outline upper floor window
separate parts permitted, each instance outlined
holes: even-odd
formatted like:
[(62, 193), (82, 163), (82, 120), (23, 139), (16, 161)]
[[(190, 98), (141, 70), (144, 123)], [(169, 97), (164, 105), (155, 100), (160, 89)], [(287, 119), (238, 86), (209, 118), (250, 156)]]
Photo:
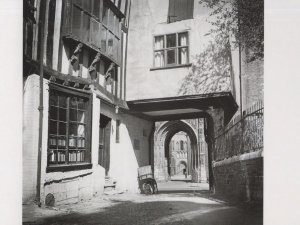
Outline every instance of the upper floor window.
[(158, 36), (154, 36), (154, 67), (164, 67), (180, 65), (188, 64), (189, 62), (189, 55), (188, 50), (189, 52), (188, 39), (188, 32), (184, 32), (180, 33), (177, 33)]
[(90, 96), (86, 94), (72, 91), (60, 90), (61, 88), (52, 87), (49, 92), (49, 124), (48, 133), (49, 137), (48, 142), (48, 167), (49, 167), (66, 165), (64, 166), (76, 165), (84, 163), (90, 163), (90, 141), (91, 119), (91, 109)]
[(107, 0), (73, 0), (71, 4), (67, 5), (65, 10), (66, 16), (64, 30), (65, 35), (70, 35), (74, 36), (81, 41), (88, 44), (100, 49), (101, 53), (113, 59), (118, 65), (121, 60), (121, 17), (120, 13), (117, 8), (113, 7), (113, 3)]
[(188, 19), (192, 19), (193, 17), (194, 4), (194, 0), (169, 0), (168, 20), (168, 23), (170, 23), (174, 22)]

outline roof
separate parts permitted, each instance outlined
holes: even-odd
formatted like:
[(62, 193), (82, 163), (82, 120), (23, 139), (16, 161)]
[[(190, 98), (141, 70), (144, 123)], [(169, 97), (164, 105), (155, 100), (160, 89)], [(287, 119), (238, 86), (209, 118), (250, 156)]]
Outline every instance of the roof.
[(137, 113), (147, 117), (154, 121), (160, 121), (180, 119), (190, 119), (202, 117), (205, 117), (207, 110), (214, 108), (214, 109), (221, 108), (224, 110), (225, 123), (227, 124), (238, 109), (238, 105), (230, 92), (219, 92), (215, 93), (192, 95), (180, 96), (160, 98), (144, 99), (127, 101), (128, 108), (136, 113)]

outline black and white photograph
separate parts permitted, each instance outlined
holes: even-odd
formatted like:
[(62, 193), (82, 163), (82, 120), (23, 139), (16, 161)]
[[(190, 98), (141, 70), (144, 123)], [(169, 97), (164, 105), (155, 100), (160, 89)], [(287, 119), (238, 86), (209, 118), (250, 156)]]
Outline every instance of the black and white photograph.
[[(265, 95), (265, 65), (273, 65), (265, 56), (265, 48), (268, 44), (265, 33), (266, 27), (265, 18), (268, 12), (265, 0), (22, 0), (20, 5), (21, 13), (20, 31), (22, 44), (20, 49), (21, 67), (18, 77), (21, 92), (20, 99), (20, 163), (19, 186), (20, 192), (20, 224), (27, 225), (234, 225), (266, 225), (265, 196), (270, 194), (264, 181), (273, 179), (277, 182), (285, 182), (286, 177), (279, 174), (272, 176), (265, 175), (265, 161), (271, 149), (264, 151), (266, 126), (264, 121)], [(276, 123), (283, 123), (290, 113), (286, 112), (276, 119)], [(288, 104), (278, 98), (279, 111), (284, 111)], [(273, 189), (281, 197), (283, 190), (274, 184)], [(299, 184), (299, 175), (290, 175), (290, 179)], [(276, 132), (283, 133), (287, 131), (282, 129)], [(288, 150), (281, 148), (281, 154)], [(290, 139), (298, 138), (293, 134)]]

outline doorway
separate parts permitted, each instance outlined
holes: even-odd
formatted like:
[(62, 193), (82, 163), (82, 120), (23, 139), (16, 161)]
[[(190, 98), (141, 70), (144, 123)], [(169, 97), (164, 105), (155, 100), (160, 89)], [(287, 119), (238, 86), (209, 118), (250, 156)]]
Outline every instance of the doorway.
[(98, 162), (105, 170), (105, 176), (109, 176), (110, 160), (110, 144), (111, 124), (111, 118), (108, 117), (102, 114), (100, 114), (99, 131), (99, 155)]

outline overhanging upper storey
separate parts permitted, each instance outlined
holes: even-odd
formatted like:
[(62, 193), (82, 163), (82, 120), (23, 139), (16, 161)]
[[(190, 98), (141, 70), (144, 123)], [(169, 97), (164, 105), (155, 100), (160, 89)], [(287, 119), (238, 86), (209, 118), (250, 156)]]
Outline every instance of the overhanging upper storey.
[(176, 120), (179, 119), (190, 119), (195, 118), (204, 117), (208, 110), (215, 109), (223, 109), (224, 113), (224, 121), (226, 125), (233, 116), (237, 110), (238, 106), (230, 92), (223, 92), (219, 93), (215, 93), (172, 97), (160, 98), (137, 100), (127, 102), (129, 109), (134, 111), (147, 117), (154, 121)]

